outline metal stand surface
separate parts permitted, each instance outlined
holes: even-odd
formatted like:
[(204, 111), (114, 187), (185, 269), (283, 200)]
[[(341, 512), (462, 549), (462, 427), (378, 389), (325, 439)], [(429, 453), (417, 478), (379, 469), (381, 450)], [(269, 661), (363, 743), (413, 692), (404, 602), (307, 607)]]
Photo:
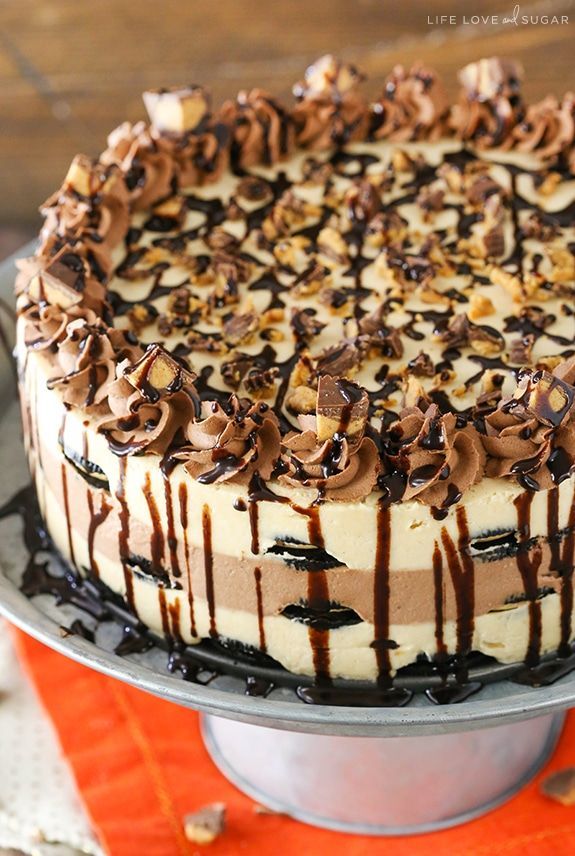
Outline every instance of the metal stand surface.
[(343, 832), (385, 836), (430, 832), (465, 822), (492, 809), (512, 796), (532, 778), (550, 756), (561, 729), (563, 716), (559, 714), (479, 730), (413, 737), (338, 737), (277, 730), (207, 715), (202, 717), (202, 734), (212, 759), (224, 775), (241, 790), (267, 807), (313, 825)]

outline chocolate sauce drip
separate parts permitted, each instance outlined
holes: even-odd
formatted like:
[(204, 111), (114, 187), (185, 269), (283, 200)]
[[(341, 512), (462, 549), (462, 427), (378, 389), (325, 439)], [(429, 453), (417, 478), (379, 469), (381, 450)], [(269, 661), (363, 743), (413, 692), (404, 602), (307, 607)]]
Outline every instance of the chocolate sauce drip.
[(168, 639), (172, 637), (172, 633), (168, 608), (166, 598), (166, 594), (164, 588), (158, 585), (157, 589), (157, 593), (161, 619), (163, 635)]
[(390, 643), (389, 635), (390, 625), (389, 619), (390, 613), (390, 563), (391, 541), (390, 508), (380, 501), (377, 510), (377, 535), (373, 593), (374, 609), (374, 639), (370, 646), (374, 648), (378, 672), (377, 683), (380, 688), (388, 688), (392, 682), (391, 676)]
[(248, 507), (251, 532), (251, 552), (256, 555), (260, 552), (259, 539), (259, 512), (258, 503), (261, 501), (270, 501), (284, 503), (289, 502), (289, 498), (274, 493), (267, 485), (256, 470), (251, 477), (248, 488)]
[(193, 586), (192, 574), (189, 551), (188, 526), (188, 490), (185, 482), (181, 482), (178, 491), (180, 522), (183, 533), (184, 549), (188, 597), (191, 632), (194, 637), (197, 636), (194, 605)]
[(180, 607), (180, 601), (175, 601), (175, 602), (167, 604), (167, 608), (171, 627), (171, 639), (176, 640), (184, 644), (181, 632)]
[[(37, 465), (40, 470), (43, 470), (42, 451), (42, 441), (40, 437), (38, 399), (38, 379), (36, 378), (34, 382), (34, 419), (32, 419), (32, 415), (30, 411), (30, 426), (34, 425), (35, 438), (33, 442), (35, 452), (37, 459), (35, 462), (34, 467)], [(65, 425), (66, 411), (62, 419), (61, 429), (63, 432)]]
[(143, 489), (143, 493), (149, 510), (151, 524), (150, 551), (152, 565), (158, 568), (163, 568), (164, 552), (164, 533), (162, 523), (152, 489), (150, 474), (146, 473)]
[(204, 566), (206, 597), (208, 607), (209, 619), (209, 633), (210, 637), (214, 638), (218, 636), (215, 617), (215, 596), (214, 591), (213, 568), (212, 529), (211, 513), (208, 505), (204, 505), (202, 511), (203, 548), (204, 554)]
[(93, 630), (87, 627), (81, 619), (75, 619), (68, 628), (63, 628), (67, 635), (69, 634), (79, 636), (92, 643), (95, 643), (95, 634)]
[(178, 556), (178, 542), (175, 533), (174, 513), (172, 493), (172, 487), (169, 474), (162, 470), (164, 481), (165, 504), (166, 508), (167, 534), (167, 539), (170, 561), (170, 569), (174, 577), (181, 577), (181, 572)]
[(558, 570), (561, 575), (561, 638), (558, 652), (560, 656), (569, 656), (571, 652), (572, 622), (573, 604), (574, 600), (573, 593), (573, 580), (575, 569), (575, 494), (571, 504), (567, 526), (562, 548)]
[(120, 560), (122, 565), (126, 590), (126, 598), (132, 612), (137, 615), (134, 592), (132, 571), (128, 563), (130, 553), (129, 544), (130, 522), (130, 515), (125, 493), (125, 486), (127, 467), (127, 457), (118, 457), (119, 475), (119, 479), (116, 491), (116, 497), (120, 506), (119, 515), (119, 520), (118, 543)]
[(94, 556), (94, 544), (96, 534), (100, 526), (104, 523), (112, 509), (111, 505), (107, 503), (106, 499), (102, 495), (100, 505), (100, 510), (95, 513), (94, 502), (94, 497), (92, 492), (88, 487), (87, 492), (87, 502), (89, 514), (89, 523), (87, 540), (89, 565), (92, 573), (97, 577), (99, 576), (99, 568)]
[(537, 543), (531, 547), (531, 527), (530, 512), (534, 494), (530, 491), (525, 491), (514, 500), (517, 512), (519, 541), (519, 548), (516, 555), (517, 566), (522, 579), (523, 587), (529, 606), (529, 638), (525, 660), (525, 664), (531, 669), (539, 663), (542, 631), (541, 603), (538, 598), (538, 571), (541, 564), (542, 554), (541, 547)]
[(265, 653), (267, 650), (266, 640), (264, 624), (264, 617), (262, 591), (262, 573), (260, 568), (256, 567), (254, 570), (254, 576), (256, 596), (256, 609), (258, 622), (259, 642), (259, 647), (261, 651)]
[[(309, 639), (312, 650), (313, 662), (316, 679), (319, 683), (330, 683), (330, 667), (329, 630), (321, 629), (310, 624), (308, 628)], [(309, 607), (316, 610), (329, 609), (330, 600), (326, 572), (322, 570), (308, 572), (308, 585), (307, 598)]]
[(432, 558), (434, 589), (435, 623), (435, 635), (437, 650), (437, 655), (440, 659), (444, 659), (447, 655), (447, 649), (444, 639), (444, 604), (445, 596), (443, 580), (443, 556), (437, 542), (435, 542)]
[(65, 462), (62, 462), (61, 467), (62, 492), (67, 534), (68, 546), (70, 556), (72, 564), (76, 565), (75, 557), (75, 553), (73, 541), (73, 534), (68, 491), (67, 466)]
[(250, 499), (249, 506), (249, 517), (251, 532), (251, 550), (252, 554), (257, 555), (259, 554), (259, 509), (257, 501)]
[(466, 656), (472, 649), (474, 626), (475, 591), (474, 564), (469, 551), (470, 540), (465, 510), (461, 505), (457, 510), (456, 515), (458, 530), (458, 541), (457, 548), (445, 527), (441, 531), (442, 544), (454, 590), (457, 612), (457, 633), (456, 654), (460, 657)]

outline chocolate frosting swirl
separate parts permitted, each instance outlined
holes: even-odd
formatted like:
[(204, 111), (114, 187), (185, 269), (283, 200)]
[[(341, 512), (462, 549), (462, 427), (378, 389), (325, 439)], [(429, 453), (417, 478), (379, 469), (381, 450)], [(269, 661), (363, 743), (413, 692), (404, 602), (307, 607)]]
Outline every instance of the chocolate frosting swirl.
[(541, 101), (528, 107), (524, 119), (513, 130), (511, 141), (517, 150), (524, 151), (536, 151), (544, 159), (556, 157), (572, 145), (575, 137), (575, 123), (574, 108), (575, 96), (571, 93), (567, 93), (560, 104), (554, 96), (548, 96)]
[(170, 195), (176, 167), (170, 148), (160, 148), (143, 121), (133, 125), (125, 121), (108, 136), (108, 148), (102, 154), (100, 159), (103, 164), (116, 164), (123, 173), (130, 196), (130, 204), (133, 211), (148, 209), (153, 203)]
[(99, 265), (108, 276), (112, 269), (111, 250), (121, 241), (130, 225), (129, 194), (122, 173), (115, 164), (105, 166), (80, 154), (73, 161), (62, 187), (45, 202), (41, 209), (45, 219), (41, 237), (44, 242), (58, 235), (64, 241), (81, 241), (89, 251), (95, 255)]
[(49, 388), (60, 389), (65, 404), (89, 410), (104, 403), (115, 380), (117, 363), (125, 358), (136, 359), (141, 352), (138, 346), (133, 343), (123, 331), (107, 327), (101, 320), (77, 318), (68, 323), (65, 336), (58, 345), (57, 360), (62, 374), (47, 381)]
[(263, 402), (253, 404), (248, 400), (232, 395), (224, 409), (218, 402), (204, 402), (202, 406), (202, 419), (187, 424), (186, 436), (190, 444), (178, 456), (185, 464), (186, 470), (199, 482), (208, 484), (230, 481), (246, 485), (256, 469), (264, 480), (270, 477), (280, 452), (280, 433), (277, 418), (268, 405)]
[(334, 434), (332, 438), (319, 443), (317, 435), (316, 417), (312, 416), (300, 417), (304, 430), (300, 432), (290, 432), (282, 441), (282, 462), (288, 470), (279, 476), (279, 481), (296, 487), (307, 487), (316, 489), (321, 497), (333, 501), (350, 502), (364, 499), (375, 487), (381, 468), (378, 450), (374, 442), (368, 437), (348, 438), (346, 434)]
[(134, 454), (164, 454), (172, 443), (177, 433), (196, 417), (198, 410), (198, 396), (195, 388), (191, 382), (182, 383), (172, 392), (168, 390), (156, 391), (152, 399), (141, 389), (136, 388), (126, 380), (123, 374), (129, 369), (134, 360), (127, 360), (117, 367), (117, 376), (108, 389), (108, 405), (113, 415), (104, 417), (98, 424), (98, 431), (106, 436), (111, 450), (118, 456)]
[(294, 129), (289, 112), (264, 90), (255, 88), (248, 91), (240, 91), (235, 101), (229, 100), (222, 105), (219, 115), (222, 121), (231, 128), (232, 144), (231, 156), (232, 162), (243, 168), (248, 168), (257, 164), (269, 165), (281, 160), (287, 156), (293, 147), (294, 139)]
[(296, 128), (296, 137), (298, 145), (315, 149), (324, 149), (334, 145), (338, 146), (351, 141), (365, 139), (369, 119), (367, 104), (357, 90), (362, 77), (353, 66), (341, 63), (330, 55), (326, 55), (307, 69), (304, 81), (295, 85), (293, 91), (298, 101), (293, 110), (292, 115)]
[(71, 321), (83, 318), (91, 325), (97, 324), (97, 316), (90, 310), (72, 307), (65, 311), (59, 307), (47, 304), (39, 305), (33, 304), (22, 314), (25, 323), (24, 340), (27, 348), (36, 351), (50, 350), (55, 352), (58, 344), (66, 337), (67, 326)]
[(219, 179), (227, 165), (229, 156), (229, 129), (221, 122), (209, 122), (202, 131), (192, 131), (182, 135), (153, 134), (159, 152), (167, 157), (169, 161), (174, 163), (179, 184), (183, 187), (201, 186)]
[[(575, 467), (575, 409), (571, 409), (557, 426), (552, 426), (538, 417), (537, 411), (522, 407), (515, 396), (501, 401), (497, 410), (485, 418), (485, 433), (480, 436), (488, 456), (486, 474), (493, 477), (509, 477), (517, 479), (523, 487), (534, 490), (553, 488), (570, 475)], [(564, 383), (572, 385), (575, 381), (575, 356), (554, 369), (553, 375)]]
[(450, 413), (442, 415), (437, 405), (433, 404), (423, 411), (416, 407), (403, 410), (400, 419), (390, 427), (387, 451), (390, 459), (396, 468), (406, 474), (407, 478), (403, 500), (409, 500), (414, 498), (428, 505), (440, 508), (446, 508), (457, 502), (468, 488), (480, 481), (483, 476), (485, 464), (485, 455), (478, 432), (470, 425), (460, 426), (456, 416)]
[(510, 60), (494, 57), (466, 65), (458, 75), (463, 86), (459, 103), (453, 107), (450, 119), (450, 125), (462, 140), (471, 140), (480, 148), (484, 148), (501, 145), (509, 136), (516, 124), (523, 118), (523, 108), (519, 88), (522, 70), (518, 64)]
[(445, 88), (435, 73), (417, 63), (407, 72), (402, 65), (397, 65), (385, 81), (384, 89), (380, 97), (371, 107), (371, 123), (370, 136), (375, 139), (389, 139), (399, 141), (439, 138), (445, 130), (445, 121), (449, 104)]

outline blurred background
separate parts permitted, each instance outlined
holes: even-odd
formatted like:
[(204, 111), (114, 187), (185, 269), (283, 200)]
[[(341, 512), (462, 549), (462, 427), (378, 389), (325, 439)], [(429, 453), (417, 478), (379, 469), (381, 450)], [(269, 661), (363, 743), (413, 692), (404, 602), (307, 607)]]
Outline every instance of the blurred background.
[[(40, 222), (37, 207), (59, 184), (74, 153), (96, 154), (102, 149), (108, 132), (126, 118), (133, 121), (145, 117), (140, 93), (147, 87), (193, 82), (210, 85), (216, 104), (245, 86), (260, 85), (289, 100), (292, 85), (316, 57), (328, 51), (356, 64), (368, 74), (367, 91), (375, 94), (393, 65), (420, 60), (438, 69), (452, 95), (457, 91), (456, 70), (471, 60), (495, 54), (513, 56), (522, 62), (527, 73), (523, 91), (529, 100), (575, 88), (575, 0), (536, 0), (519, 4), (519, 16), (529, 16), (530, 24), (502, 23), (502, 18), (513, 17), (516, 3), (497, 0), (285, 0), (155, 0), (1, 0), (0, 15), (0, 257), (7, 255), (37, 231)], [(462, 17), (498, 15), (500, 20), (465, 24)], [(542, 16), (569, 16), (568, 24), (542, 23)], [(440, 15), (456, 15), (456, 23), (429, 23)]]

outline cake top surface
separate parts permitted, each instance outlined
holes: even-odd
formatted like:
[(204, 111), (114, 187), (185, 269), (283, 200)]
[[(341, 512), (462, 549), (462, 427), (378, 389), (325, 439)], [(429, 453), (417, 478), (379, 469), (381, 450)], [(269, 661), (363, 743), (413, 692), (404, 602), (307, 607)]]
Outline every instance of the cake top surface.
[(575, 457), (575, 209), (574, 106), (571, 94), (526, 107), (520, 93), (520, 70), (512, 61), (484, 60), (463, 69), (461, 100), (450, 108), (438, 77), (424, 68), (394, 68), (378, 101), (368, 105), (361, 93), (361, 74), (327, 56), (313, 65), (295, 88), (296, 106), (288, 111), (260, 89), (242, 93), (212, 115), (206, 91), (197, 86), (144, 94), (152, 125), (120, 126), (99, 161), (76, 157), (61, 190), (45, 205), (46, 221), (38, 257), (23, 264), (18, 287), (28, 347), (46, 352), (57, 366), (52, 383), (70, 405), (90, 412), (117, 455), (156, 453), (180, 462), (201, 482), (273, 480), (313, 489), (316, 499), (357, 500), (378, 489), (390, 501), (417, 498), (442, 515), (484, 476), (515, 478), (529, 491), (553, 487), (572, 474)]

